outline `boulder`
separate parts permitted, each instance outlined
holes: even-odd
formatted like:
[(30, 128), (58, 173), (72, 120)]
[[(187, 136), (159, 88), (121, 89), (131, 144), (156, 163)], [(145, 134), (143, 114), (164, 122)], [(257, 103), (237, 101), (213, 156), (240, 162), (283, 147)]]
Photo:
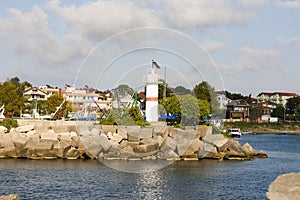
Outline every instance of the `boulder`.
[(34, 125), (26, 125), (24, 126), (20, 126), (16, 128), (16, 132), (21, 133), (26, 133), (30, 131), (34, 130)]
[(10, 148), (14, 147), (14, 145), (11, 138), (11, 133), (7, 133), (9, 134), (0, 134), (0, 148)]
[(53, 151), (53, 141), (47, 140), (43, 140), (45, 141), (41, 141), (36, 145), (35, 149), (34, 149), (37, 156), (43, 158), (55, 158), (56, 156)]
[(61, 141), (71, 142), (72, 140), (71, 136), (69, 132), (62, 132), (57, 134), (57, 138), (60, 142)]
[(152, 138), (153, 134), (153, 127), (143, 127), (145, 128), (141, 128), (139, 132), (139, 138)]
[(108, 139), (106, 135), (105, 134), (101, 134), (101, 135), (95, 138), (97, 140), (95, 140), (99, 145), (100, 143), (100, 146), (105, 150), (103, 151), (107, 151), (111, 146), (111, 144)]
[(268, 158), (268, 156), (264, 151), (260, 151), (256, 153), (258, 154), (254, 155), (258, 158)]
[(79, 151), (75, 147), (71, 147), (67, 152), (65, 157), (68, 159), (78, 159), (80, 155)]
[(18, 133), (11, 133), (11, 139), (16, 148), (21, 150), (22, 149), (25, 147), (27, 140), (28, 140), (24, 134)]
[(135, 153), (147, 153), (154, 152), (158, 151), (159, 147), (159, 146), (158, 142), (154, 142), (154, 143), (139, 145), (133, 147), (134, 154)]
[(140, 132), (140, 126), (127, 126), (126, 131), (128, 135), (128, 139), (130, 135), (131, 136), (137, 138), (141, 138), (139, 134)]
[(161, 148), (162, 150), (166, 149), (164, 150), (170, 150), (175, 151), (177, 144), (177, 142), (173, 139), (171, 137), (167, 137), (165, 141), (162, 143)]
[(239, 158), (243, 158), (248, 157), (244, 150), (238, 141), (237, 141), (233, 139), (229, 139), (228, 142), (221, 147), (218, 148), (218, 151), (226, 154), (224, 158), (228, 159), (233, 158), (233, 159), (239, 157)]
[(65, 141), (61, 141), (55, 144), (53, 144), (53, 151), (54, 151), (56, 156), (60, 158), (67, 158), (67, 153), (71, 148), (73, 146), (69, 145), (71, 144)]
[(102, 146), (97, 141), (96, 137), (100, 137), (98, 136), (81, 136), (80, 139), (83, 144), (83, 145), (85, 149), (84, 153), (89, 157), (89, 158), (94, 159), (98, 156), (99, 152), (102, 150)]
[(222, 154), (221, 154), (218, 152), (216, 147), (206, 143), (204, 143), (202, 149), (200, 150), (198, 155), (199, 159), (221, 159), (225, 156)]
[(179, 128), (169, 127), (168, 126), (169, 132), (169, 136), (174, 139), (175, 138), (177, 134), (180, 129)]
[(117, 131), (117, 128), (119, 128), (115, 125), (101, 125), (101, 127), (100, 127), (102, 131), (106, 134), (109, 132), (114, 133), (118, 132)]
[(173, 151), (170, 149), (168, 150), (167, 150), (163, 152), (162, 151), (158, 152), (157, 157), (158, 159), (169, 160), (178, 160), (180, 159), (178, 154), (177, 154)]
[(247, 142), (248, 143), (245, 143), (242, 147), (247, 156), (254, 157), (257, 153), (255, 149)]
[(112, 134), (112, 137), (109, 139), (113, 142), (115, 142), (119, 143), (124, 139), (123, 136), (117, 133)]
[(53, 131), (55, 130), (48, 130), (48, 131), (41, 134), (41, 140), (45, 140), (58, 141), (58, 134)]
[(7, 132), (7, 128), (3, 126), (0, 126), (0, 134), (5, 134)]
[(193, 140), (189, 146), (186, 150), (182, 155), (185, 156), (192, 155), (196, 154), (197, 156), (197, 160), (198, 158), (198, 154), (203, 145), (203, 142), (198, 139), (193, 139)]
[(0, 195), (0, 200), (19, 200), (19, 198), (17, 194), (9, 194), (11, 195), (1, 196)]
[(18, 149), (17, 149), (13, 146), (14, 147), (5, 148), (1, 148), (0, 151), (0, 158), (15, 158), (19, 157), (18, 153)]
[(202, 141), (205, 143), (208, 143), (218, 148), (219, 148), (223, 146), (228, 142), (228, 138), (225, 138), (223, 134), (207, 134), (203, 139), (202, 137)]
[(288, 174), (284, 174), (277, 177), (274, 182), (271, 183), (269, 187), (268, 191), (266, 194), (267, 199), (272, 200), (298, 200), (300, 196), (300, 173), (290, 173)]
[(203, 125), (197, 125), (196, 128), (196, 137), (200, 139), (201, 138), (205, 137), (207, 133), (209, 130), (209, 126)]

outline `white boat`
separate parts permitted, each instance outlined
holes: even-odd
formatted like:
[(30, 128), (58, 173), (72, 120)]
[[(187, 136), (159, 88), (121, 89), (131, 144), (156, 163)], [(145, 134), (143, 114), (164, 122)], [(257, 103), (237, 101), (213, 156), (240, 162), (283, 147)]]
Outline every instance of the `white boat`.
[(228, 131), (232, 138), (240, 138), (242, 134), (241, 133), (240, 129), (238, 128), (229, 128)]
[(242, 135), (245, 135), (252, 134), (252, 131), (246, 130), (244, 131), (242, 131)]

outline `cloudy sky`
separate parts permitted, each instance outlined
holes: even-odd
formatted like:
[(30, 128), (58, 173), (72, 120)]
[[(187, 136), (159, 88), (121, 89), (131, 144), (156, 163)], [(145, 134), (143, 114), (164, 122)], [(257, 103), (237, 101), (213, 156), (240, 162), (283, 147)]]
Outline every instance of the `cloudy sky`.
[(121, 83), (126, 83), (137, 89), (143, 87), (142, 77), (153, 58), (162, 66), (159, 73), (163, 76), (165, 66), (167, 70), (167, 81), (171, 86), (182, 85), (190, 88), (205, 79), (218, 90), (225, 90), (254, 96), (263, 91), (284, 91), (300, 93), (299, 83), (300, 69), (300, 1), (294, 0), (289, 1), (247, 0), (198, 0), (96, 0), (92, 1), (80, 0), (51, 1), (37, 0), (9, 0), (1, 1), (0, 10), (0, 82), (17, 75), (23, 81), (28, 81), (36, 85), (42, 85), (49, 84), (54, 86), (63, 87), (66, 83), (81, 86), (87, 85), (101, 89), (107, 89)]

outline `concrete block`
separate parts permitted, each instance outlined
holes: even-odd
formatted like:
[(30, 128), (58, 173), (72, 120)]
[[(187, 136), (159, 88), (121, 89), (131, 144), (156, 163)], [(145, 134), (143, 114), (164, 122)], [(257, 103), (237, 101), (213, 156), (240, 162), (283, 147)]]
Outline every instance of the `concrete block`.
[(52, 130), (48, 130), (48, 131), (41, 134), (41, 140), (50, 140), (57, 141), (58, 137), (57, 133), (56, 133)]
[(23, 149), (25, 147), (27, 140), (26, 136), (24, 134), (20, 133), (11, 133), (11, 139), (14, 145), (17, 149)]
[(132, 137), (140, 138), (139, 133), (140, 135), (140, 126), (127, 126), (126, 130), (129, 137), (130, 136), (134, 136)]
[(164, 147), (165, 149), (169, 149), (173, 151), (175, 151), (177, 144), (177, 142), (173, 139), (171, 137), (167, 137), (165, 141), (166, 142), (163, 142), (161, 146), (162, 148)]
[(109, 132), (114, 133), (118, 132), (117, 131), (117, 126), (115, 125), (101, 125), (101, 127), (100, 127), (102, 131), (106, 134)]
[(153, 134), (153, 127), (143, 127), (145, 128), (141, 128), (139, 131), (139, 133), (138, 137), (141, 138), (152, 138)]
[(7, 132), (7, 128), (3, 126), (0, 126), (0, 134), (5, 134)]
[(159, 146), (158, 142), (153, 143), (149, 144), (138, 145), (134, 147), (133, 148), (134, 153), (145, 153), (154, 152), (158, 151), (159, 147)]
[(34, 125), (27, 125), (23, 126), (20, 126), (16, 128), (16, 132), (21, 133), (28, 133), (26, 132), (30, 131), (34, 129)]

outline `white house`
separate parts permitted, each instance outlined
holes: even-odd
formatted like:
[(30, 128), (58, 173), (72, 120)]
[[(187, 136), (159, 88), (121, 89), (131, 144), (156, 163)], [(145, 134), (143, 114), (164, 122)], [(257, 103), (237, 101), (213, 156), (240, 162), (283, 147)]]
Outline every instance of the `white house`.
[(261, 92), (257, 97), (257, 101), (261, 103), (262, 102), (270, 102), (278, 104), (282, 104), (284, 107), (286, 104), (288, 99), (299, 96), (295, 93), (281, 92), (272, 92), (274, 93), (266, 92)]

